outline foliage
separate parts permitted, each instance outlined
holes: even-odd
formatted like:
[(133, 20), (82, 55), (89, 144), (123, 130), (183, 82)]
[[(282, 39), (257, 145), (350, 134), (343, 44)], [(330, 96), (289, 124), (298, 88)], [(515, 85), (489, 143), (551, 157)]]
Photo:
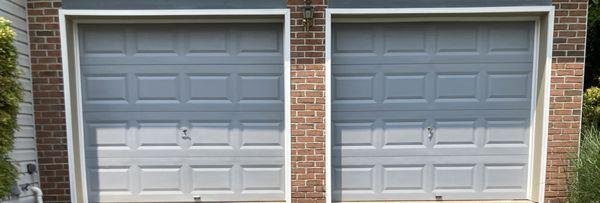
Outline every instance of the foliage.
[(600, 203), (600, 129), (595, 126), (585, 126), (582, 130), (582, 135), (579, 156), (577, 159), (573, 160), (573, 164), (576, 176), (571, 179), (571, 186), (569, 194), (569, 200), (573, 203)]
[(4, 197), (10, 194), (11, 189), (17, 177), (16, 170), (7, 154), (13, 149), (14, 133), (18, 128), (17, 119), (17, 115), (19, 111), (19, 104), (22, 100), (22, 90), (18, 79), (20, 74), (17, 65), (17, 52), (14, 45), (15, 35), (14, 31), (10, 28), (10, 22), (0, 17), (0, 197)]
[[(9, 195), (12, 190), (12, 188), (17, 177), (18, 177), (18, 173), (16, 169), (9, 158), (7, 157), (3, 157), (5, 158), (0, 159), (0, 197), (6, 197), (8, 195)], [(0, 202), (1, 202), (1, 198), (0, 198)]]
[(599, 127), (600, 121), (600, 88), (596, 87), (592, 87), (587, 89), (583, 96), (583, 114), (582, 121), (583, 125), (590, 125), (595, 127)]
[(585, 87), (598, 86), (600, 85), (600, 57), (598, 57), (600, 54), (600, 0), (589, 0), (588, 18), (587, 39), (586, 54)]

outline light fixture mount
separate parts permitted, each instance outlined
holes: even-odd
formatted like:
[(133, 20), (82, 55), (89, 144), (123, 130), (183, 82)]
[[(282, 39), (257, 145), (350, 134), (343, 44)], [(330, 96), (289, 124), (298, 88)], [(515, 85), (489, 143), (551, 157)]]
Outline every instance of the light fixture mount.
[(310, 4), (312, 4), (312, 1), (310, 0), (304, 0), (304, 6), (302, 7), (303, 17), (302, 22), (304, 30), (305, 31), (309, 31), (311, 26), (314, 24), (314, 7)]

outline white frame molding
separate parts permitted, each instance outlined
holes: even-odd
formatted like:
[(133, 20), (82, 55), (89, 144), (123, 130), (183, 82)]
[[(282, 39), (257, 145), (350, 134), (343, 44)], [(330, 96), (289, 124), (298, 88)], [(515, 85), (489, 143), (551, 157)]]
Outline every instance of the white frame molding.
[[(77, 35), (77, 24), (82, 22), (89, 23), (108, 23), (112, 22), (125, 23), (167, 23), (171, 22), (186, 23), (224, 23), (241, 22), (245, 23), (258, 22), (279, 22), (283, 22), (283, 38), (284, 80), (285, 118), (284, 133), (285, 161), (284, 166), (285, 186), (285, 202), (291, 202), (291, 91), (290, 72), (291, 68), (290, 43), (291, 32), (290, 27), (291, 19), (289, 9), (236, 9), (162, 10), (74, 10), (60, 9), (59, 14), (63, 75), (66, 120), (71, 202), (87, 203), (87, 188), (84, 146), (82, 136), (84, 132), (83, 127), (82, 96)], [(153, 18), (160, 19), (150, 21), (142, 19), (136, 20), (127, 18)], [(209, 18), (205, 20), (201, 18), (191, 19), (183, 19), (191, 16)], [(218, 17), (236, 17), (240, 18), (224, 19)], [(265, 19), (265, 16), (274, 17)], [(177, 16), (179, 19), (170, 19)], [(168, 20), (163, 17), (170, 17)], [(111, 19), (103, 19), (109, 17)]]
[[(534, 58), (534, 67), (532, 75), (532, 103), (530, 133), (532, 135), (530, 141), (530, 153), (527, 186), (527, 194), (528, 200), (536, 202), (544, 202), (546, 170), (550, 96), (550, 81), (552, 61), (554, 6), (517, 6), (515, 7), (470, 7), (448, 8), (404, 8), (390, 9), (386, 8), (378, 9), (342, 9), (330, 8), (326, 10), (326, 59), (325, 63), (326, 75), (326, 175), (326, 199), (328, 203), (332, 202), (332, 151), (331, 147), (332, 139), (331, 114), (332, 106), (331, 102), (332, 90), (331, 80), (332, 48), (332, 22), (351, 22), (358, 23), (381, 22), (433, 22), (456, 21), (460, 22), (473, 21), (535, 21)], [(376, 15), (386, 15), (380, 18)], [(369, 16), (364, 19), (360, 16)]]

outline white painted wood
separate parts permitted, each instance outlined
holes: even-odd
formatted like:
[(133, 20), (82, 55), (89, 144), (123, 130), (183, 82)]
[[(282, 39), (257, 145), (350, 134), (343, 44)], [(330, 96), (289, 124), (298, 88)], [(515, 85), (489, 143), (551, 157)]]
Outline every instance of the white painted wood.
[(98, 10), (86, 9), (82, 10), (72, 9), (63, 9), (61, 14), (68, 16), (123, 16), (121, 17), (130, 16), (205, 16), (209, 15), (214, 16), (232, 16), (255, 15), (263, 16), (270, 15), (277, 15), (281, 16), (285, 14), (288, 9), (188, 9), (166, 10)]
[(291, 106), (291, 42), (291, 16), (289, 10), (286, 10), (284, 16), (284, 73), (285, 99), (284, 99), (286, 103), (284, 111), (285, 111), (285, 130), (284, 134), (285, 150), (285, 187), (285, 202), (291, 202), (291, 194), (292, 190), (291, 183), (292, 179), (291, 168)]
[[(535, 21), (534, 46), (534, 59), (533, 63), (532, 86), (532, 94), (533, 96), (531, 102), (531, 115), (530, 122), (532, 126), (534, 125), (536, 113), (535, 106), (536, 108), (538, 90), (537, 85), (539, 69), (539, 55), (540, 49), (539, 45), (540, 37), (540, 29), (541, 31), (540, 23), (541, 19), (538, 17)], [(528, 167), (528, 175), (527, 186), (527, 191), (528, 199), (531, 199), (532, 189), (532, 183), (534, 172), (533, 167)], [(529, 158), (528, 163), (534, 163), (536, 140), (534, 139), (530, 139), (529, 152)], [(535, 135), (535, 127), (530, 127), (530, 135)]]
[(325, 92), (326, 108), (325, 112), (326, 116), (325, 122), (326, 132), (325, 131), (326, 137), (325, 142), (326, 150), (325, 148), (326, 154), (325, 161), (326, 169), (326, 193), (325, 197), (327, 203), (330, 203), (332, 200), (332, 172), (333, 174), (332, 165), (332, 148), (330, 143), (332, 143), (331, 113), (331, 108), (332, 104), (331, 100), (332, 96), (331, 67), (331, 60), (332, 46), (331, 39), (332, 31), (331, 27), (332, 23), (332, 18), (331, 9), (327, 9), (325, 17), (326, 21), (326, 30), (325, 61), (325, 79), (326, 85)]
[[(535, 180), (538, 182), (538, 198), (533, 197), (533, 201), (543, 202), (545, 195), (546, 175), (547, 153), (548, 137), (550, 102), (551, 80), (552, 58), (553, 37), (554, 29), (554, 7), (550, 7), (545, 19), (546, 23), (546, 41), (545, 43), (546, 51), (545, 55), (539, 57), (545, 58), (544, 70), (545, 74), (544, 83), (544, 96), (542, 118), (542, 132), (540, 136), (542, 136), (541, 141), (541, 151), (540, 176), (539, 180)], [(536, 187), (533, 184), (532, 187)]]
[(62, 44), (61, 49), (61, 55), (63, 59), (62, 63), (63, 73), (63, 89), (64, 93), (66, 129), (68, 150), (69, 180), (70, 178), (70, 191), (71, 201), (78, 201), (78, 193), (76, 192), (78, 187), (81, 183), (76, 182), (77, 178), (75, 167), (75, 159), (73, 134), (74, 128), (72, 121), (73, 120), (72, 111), (73, 110), (72, 103), (70, 76), (69, 66), (70, 66), (68, 46), (67, 27), (66, 16), (64, 15), (62, 9), (59, 12), (60, 36)]
[(328, 9), (332, 15), (345, 14), (483, 14), (483, 13), (487, 14), (494, 13), (502, 14), (513, 13), (511, 14), (520, 13), (532, 14), (537, 13), (547, 13), (554, 7), (550, 6), (507, 6), (505, 7), (467, 7), (445, 8), (392, 8), (356, 9), (342, 9), (340, 8)]

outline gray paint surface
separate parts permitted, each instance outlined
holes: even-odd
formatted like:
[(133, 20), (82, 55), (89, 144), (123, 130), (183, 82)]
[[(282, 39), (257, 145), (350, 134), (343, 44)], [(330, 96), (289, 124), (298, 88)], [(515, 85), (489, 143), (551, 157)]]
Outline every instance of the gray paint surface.
[(282, 24), (157, 24), (135, 25), (106, 24), (102, 25), (80, 25), (80, 46), (83, 89), (87, 175), (89, 189), (88, 193), (91, 202), (192, 202), (198, 194), (203, 201), (275, 201), (284, 199), (284, 121)]
[(286, 8), (286, 1), (282, 0), (100, 0), (102, 1), (94, 0), (62, 0), (62, 7), (65, 9), (133, 9), (210, 9), (258, 9), (281, 8)]
[(333, 200), (354, 201), (367, 200), (435, 200), (437, 195), (447, 200), (526, 199), (532, 74), (533, 60), (533, 22), (439, 23), (407, 23), (333, 24), (332, 82), (333, 158)]
[(330, 0), (328, 7), (331, 8), (421, 8), (430, 7), (434, 8), (455, 7), (487, 7), (510, 6), (547, 6), (551, 5), (551, 0), (371, 0), (367, 1), (363, 0)]
[[(24, 100), (21, 104), (21, 109), (18, 115), (18, 122), (20, 129), (16, 134), (14, 148), (10, 156), (19, 168), (20, 176), (18, 184), (22, 186), (26, 184), (38, 184), (38, 178), (36, 173), (35, 177), (26, 173), (26, 168), (27, 164), (37, 164), (36, 140), (34, 130), (34, 120), (31, 73), (28, 29), (26, 7), (26, 0), (5, 0), (0, 2), (0, 16), (11, 21), (13, 28), (17, 35), (15, 44), (18, 52), (18, 66), (22, 73), (20, 80), (21, 84), (24, 89)], [(35, 202), (31, 191), (22, 191), (21, 195), (10, 200), (1, 201), (10, 203), (15, 202), (23, 203), (30, 202)]]

